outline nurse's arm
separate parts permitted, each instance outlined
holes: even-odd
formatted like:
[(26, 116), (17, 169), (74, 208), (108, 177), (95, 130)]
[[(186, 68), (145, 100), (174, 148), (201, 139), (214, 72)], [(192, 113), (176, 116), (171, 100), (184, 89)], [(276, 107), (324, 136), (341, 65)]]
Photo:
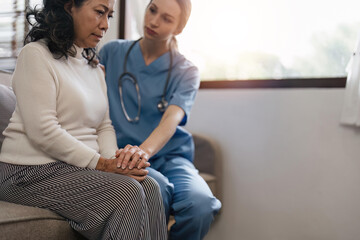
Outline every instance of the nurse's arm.
[[(140, 154), (134, 154), (131, 156), (127, 155), (124, 151), (124, 156), (122, 164), (123, 165), (127, 166), (128, 161), (131, 159), (129, 167), (131, 170), (137, 163), (137, 168), (141, 169), (148, 160), (150, 158), (163, 148), (165, 145), (175, 133), (177, 127), (183, 118), (185, 114), (182, 108), (176, 105), (170, 105), (164, 113), (159, 124), (152, 132), (149, 136), (139, 147), (139, 148), (146, 153), (145, 156)], [(141, 160), (139, 163), (137, 162), (141, 156)]]
[[(149, 155), (149, 159), (151, 157), (161, 150), (174, 134), (177, 127), (180, 123), (184, 117), (185, 113), (183, 109), (176, 105), (169, 105), (162, 118), (159, 124), (150, 135), (139, 147)], [(148, 159), (146, 160), (142, 160), (137, 166), (139, 169), (143, 167), (145, 163)]]

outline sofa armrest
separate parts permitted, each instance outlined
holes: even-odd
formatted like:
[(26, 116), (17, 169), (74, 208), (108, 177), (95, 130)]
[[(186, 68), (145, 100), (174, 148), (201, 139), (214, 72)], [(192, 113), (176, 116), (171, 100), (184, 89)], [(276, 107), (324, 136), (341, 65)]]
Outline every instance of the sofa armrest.
[(12, 114), (15, 109), (16, 102), (16, 98), (15, 95), (10, 87), (0, 84), (0, 148), (1, 150), (1, 146), (4, 139), (4, 137), (2, 133), (8, 125), (10, 118)]
[(199, 170), (200, 176), (202, 176), (209, 186), (213, 193), (219, 199), (221, 195), (221, 169), (221, 155), (219, 146), (214, 140), (209, 137), (202, 135), (194, 133), (193, 136), (195, 147), (194, 163), (195, 167)]

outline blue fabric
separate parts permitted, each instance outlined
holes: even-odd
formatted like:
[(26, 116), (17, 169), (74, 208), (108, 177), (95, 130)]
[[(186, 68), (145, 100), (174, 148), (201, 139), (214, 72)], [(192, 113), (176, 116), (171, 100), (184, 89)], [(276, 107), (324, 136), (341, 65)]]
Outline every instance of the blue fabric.
[[(173, 68), (171, 78), (166, 93), (166, 100), (171, 104), (181, 107), (184, 111), (185, 115), (174, 135), (158, 154), (152, 157), (149, 161), (152, 165), (149, 169), (149, 175), (157, 180), (161, 188), (167, 219), (170, 213), (174, 215), (176, 223), (170, 230), (170, 239), (189, 239), (193, 240), (200, 239), (206, 234), (215, 215), (221, 207), (221, 203), (214, 197), (206, 183), (199, 175), (193, 164), (194, 144), (191, 134), (181, 127), (186, 124), (198, 89), (200, 79), (198, 69), (177, 52), (173, 56)], [(158, 111), (157, 104), (161, 99), (166, 81), (170, 60), (170, 56), (167, 52), (146, 67), (139, 43), (134, 46), (128, 58), (127, 71), (132, 73), (137, 79), (139, 85), (141, 97), (141, 107), (140, 122), (132, 123), (127, 121), (121, 107), (118, 80), (124, 70), (123, 66), (126, 52), (134, 41), (116, 40), (106, 44), (100, 51), (100, 62), (105, 66), (111, 119), (115, 128), (119, 149), (129, 144), (140, 145), (158, 125), (163, 113)], [(138, 107), (136, 89), (130, 80), (123, 79), (123, 94), (126, 110), (131, 118), (136, 117)]]
[(217, 214), (221, 207), (220, 201), (214, 197), (211, 191), (206, 183), (195, 168), (193, 164), (186, 159), (178, 156), (166, 161), (161, 165), (155, 164), (148, 168), (149, 172), (149, 176), (153, 177), (159, 184), (162, 194), (167, 220), (170, 214), (174, 215), (176, 223), (172, 227), (170, 231), (170, 240), (190, 239), (193, 240), (202, 239), (208, 231), (215, 215)]
[[(161, 99), (166, 81), (170, 59), (170, 55), (168, 52), (161, 56), (149, 65), (146, 66), (140, 47), (139, 42), (134, 46), (129, 55), (127, 65), (127, 71), (132, 73), (137, 79), (139, 85), (141, 98), (141, 108), (140, 121), (135, 123), (131, 123), (127, 121), (121, 107), (120, 97), (118, 85), (118, 80), (123, 71), (123, 66), (126, 53), (133, 41), (121, 40), (116, 40), (110, 42), (103, 47), (100, 52), (100, 62), (105, 66), (110, 110), (110, 116), (116, 131), (119, 149), (127, 144), (140, 145), (158, 125), (161, 119), (163, 113), (159, 112), (157, 108), (157, 104)], [(181, 107), (185, 111), (185, 116), (180, 125), (185, 125), (190, 115), (190, 111), (194, 101), (199, 85), (199, 73), (197, 68), (190, 62), (177, 52), (174, 52), (172, 73), (166, 93), (165, 99), (171, 104)], [(152, 158), (157, 158), (169, 154), (180, 155), (191, 161), (193, 160), (194, 147), (191, 134), (180, 126), (178, 126), (174, 135), (166, 145)], [(133, 83), (125, 78), (123, 81), (123, 96), (126, 109), (131, 118), (136, 117), (138, 108), (136, 91)]]

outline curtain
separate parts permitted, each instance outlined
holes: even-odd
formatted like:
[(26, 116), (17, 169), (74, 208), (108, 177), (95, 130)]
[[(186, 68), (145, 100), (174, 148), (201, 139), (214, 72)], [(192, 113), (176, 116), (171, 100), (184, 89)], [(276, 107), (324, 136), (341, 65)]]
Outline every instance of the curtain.
[(360, 126), (360, 36), (359, 34), (357, 45), (353, 54), (347, 67), (347, 72), (348, 72), (346, 85), (345, 92), (343, 108), (341, 119), (341, 124), (356, 126)]
[(151, 0), (128, 0), (126, 1), (125, 34), (125, 38), (128, 39), (134, 40), (139, 38), (139, 37), (143, 36), (143, 20), (145, 12), (145, 10), (150, 1)]
[(29, 0), (1, 0), (0, 3), (0, 65), (0, 69), (12, 71), (14, 69), (17, 56), (19, 52), (23, 45), (23, 40), (28, 28), (24, 15), (25, 7)]

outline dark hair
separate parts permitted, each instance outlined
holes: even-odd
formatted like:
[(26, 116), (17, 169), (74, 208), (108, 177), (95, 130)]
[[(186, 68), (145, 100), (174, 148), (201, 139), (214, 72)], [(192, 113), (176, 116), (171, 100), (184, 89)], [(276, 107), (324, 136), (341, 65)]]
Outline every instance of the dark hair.
[[(26, 19), (31, 26), (30, 30), (26, 36), (24, 41), (24, 45), (41, 39), (45, 39), (48, 47), (54, 58), (59, 59), (63, 57), (68, 58), (68, 56), (76, 56), (76, 50), (73, 45), (75, 36), (74, 29), (73, 18), (65, 9), (65, 4), (71, 4), (71, 0), (43, 0), (44, 7), (40, 9), (36, 5), (35, 9), (27, 8), (26, 13)], [(95, 56), (95, 49), (89, 48), (84, 51), (83, 55), (87, 60), (90, 65)], [(72, 0), (72, 3), (77, 7), (81, 7), (86, 0)]]

